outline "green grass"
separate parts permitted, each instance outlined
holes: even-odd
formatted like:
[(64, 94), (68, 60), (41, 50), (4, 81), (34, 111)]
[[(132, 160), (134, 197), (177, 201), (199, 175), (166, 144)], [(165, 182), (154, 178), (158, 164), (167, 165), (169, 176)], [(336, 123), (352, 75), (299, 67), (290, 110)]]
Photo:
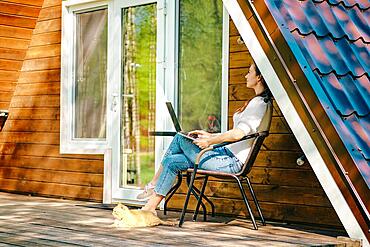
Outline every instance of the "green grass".
[(146, 152), (140, 154), (141, 168), (141, 180), (142, 184), (138, 186), (143, 186), (151, 181), (152, 177), (154, 176), (155, 168), (155, 156), (153, 152)]

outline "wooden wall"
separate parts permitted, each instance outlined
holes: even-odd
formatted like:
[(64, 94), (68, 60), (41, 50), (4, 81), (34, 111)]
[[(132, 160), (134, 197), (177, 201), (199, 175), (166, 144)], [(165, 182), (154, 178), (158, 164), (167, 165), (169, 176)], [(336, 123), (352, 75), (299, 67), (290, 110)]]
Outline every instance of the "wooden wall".
[[(319, 183), (309, 164), (302, 166), (297, 166), (296, 161), (303, 153), (275, 102), (274, 103), (273, 119), (269, 137), (265, 140), (263, 149), (258, 156), (255, 165), (250, 174), (251, 180), (260, 203), (264, 215), (267, 219), (274, 220), (329, 225), (338, 227), (342, 226), (334, 210)], [(244, 77), (251, 63), (251, 57), (245, 45), (236, 43), (240, 35), (231, 20), (230, 25), (229, 89), (229, 128), (232, 128), (232, 116), (236, 109), (254, 96), (253, 90), (247, 89)], [(232, 182), (223, 183), (215, 179), (208, 183), (206, 193), (216, 204), (216, 212), (231, 215), (243, 216), (247, 213), (236, 183)], [(170, 203), (170, 207), (178, 209), (182, 207), (186, 191), (184, 185), (180, 192)], [(190, 207), (194, 207), (194, 202)], [(246, 195), (251, 198), (250, 194)]]
[[(38, 4), (43, 6), (39, 14), (37, 8), (23, 5), (19, 11), (25, 16), (29, 11), (39, 19), (30, 17), (18, 23), (31, 27), (9, 32), (10, 36), (13, 32), (17, 39), (13, 42), (4, 42), (1, 36), (0, 44), (6, 51), (10, 50), (9, 58), (21, 68), (19, 72), (4, 73), (0, 71), (1, 81), (8, 81), (8, 84), (0, 83), (0, 99), (6, 98), (9, 103), (9, 117), (3, 130), (0, 134), (0, 191), (13, 191), (40, 195), (101, 201), (102, 197), (103, 177), (103, 156), (65, 155), (59, 155), (60, 84), (61, 0), (11, 0), (15, 2)], [(7, 93), (3, 85), (8, 85), (9, 89), (13, 90), (12, 81), (16, 83), (13, 97), (4, 97)], [(0, 26), (0, 35), (4, 36), (7, 30), (12, 27)], [(19, 18), (12, 17), (6, 23), (17, 23)], [(2, 11), (11, 9), (0, 6)], [(1, 57), (8, 53), (0, 51)], [(1, 67), (4, 60), (0, 60)], [(30, 29), (33, 24), (34, 30)]]
[(17, 0), (0, 1), (0, 110), (8, 110), (10, 101), (20, 72), (25, 55), (31, 39), (33, 29), (35, 28), (37, 18), (39, 14), (43, 0), (35, 1)]

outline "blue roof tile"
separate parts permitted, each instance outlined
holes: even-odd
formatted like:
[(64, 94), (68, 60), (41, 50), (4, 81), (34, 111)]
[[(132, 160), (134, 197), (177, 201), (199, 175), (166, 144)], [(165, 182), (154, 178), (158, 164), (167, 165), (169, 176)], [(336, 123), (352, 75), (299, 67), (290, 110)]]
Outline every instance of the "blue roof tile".
[[(354, 115), (350, 115), (352, 116), (346, 117), (344, 119), (345, 124), (349, 130), (354, 130), (350, 132), (355, 139), (357, 141), (353, 143), (353, 149), (354, 149), (358, 150), (367, 161), (370, 161), (370, 148), (369, 144), (370, 138), (370, 115), (369, 115), (365, 117), (358, 117)], [(370, 170), (368, 166), (368, 170)]]
[(308, 61), (311, 67), (323, 74), (335, 73), (340, 76), (351, 74), (355, 77), (360, 77), (370, 70), (370, 59), (369, 46), (364, 44), (363, 42), (351, 42), (346, 39), (340, 39), (335, 41), (327, 35), (319, 39), (315, 34), (302, 35), (295, 31), (292, 33), (301, 49)]
[(361, 85), (349, 75), (344, 76), (338, 78), (335, 74), (323, 75), (318, 74), (320, 73), (315, 73), (316, 76), (326, 93), (329, 97), (337, 112), (342, 116), (348, 116), (354, 114), (359, 116), (363, 116), (370, 115), (370, 108), (367, 102), (370, 102), (370, 92), (363, 89)]
[(300, 33), (305, 35), (314, 32), (316, 36), (321, 37), (328, 35), (335, 39), (340, 39), (345, 37), (349, 40), (354, 41), (363, 38), (365, 43), (370, 43), (370, 34), (368, 29), (370, 18), (368, 11), (360, 11), (360, 9), (356, 8), (347, 9), (341, 5), (333, 7), (325, 1), (318, 4), (311, 1), (284, 0), (279, 3), (279, 8), (282, 14), (286, 15), (285, 19), (288, 25), (291, 30), (298, 30)]
[[(363, 0), (265, 0), (268, 6), (289, 45), (303, 68), (308, 64), (310, 71), (304, 70), (309, 81), (323, 105), (326, 112), (367, 184), (370, 188), (370, 82), (369, 78), (370, 70), (370, 0)], [(313, 81), (316, 77), (317, 82)]]
[(342, 5), (346, 7), (347, 8), (357, 7), (363, 10), (366, 10), (370, 8), (370, 2), (367, 0), (313, 0), (313, 2), (319, 3), (323, 2), (327, 2), (331, 5), (337, 6), (338, 5)]

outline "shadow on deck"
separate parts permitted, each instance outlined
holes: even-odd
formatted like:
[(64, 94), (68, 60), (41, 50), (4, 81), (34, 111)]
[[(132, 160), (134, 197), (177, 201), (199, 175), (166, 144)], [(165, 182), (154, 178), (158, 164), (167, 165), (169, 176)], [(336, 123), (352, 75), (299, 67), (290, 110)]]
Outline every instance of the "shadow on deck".
[[(360, 246), (359, 242), (352, 241), (345, 238), (338, 238), (320, 233), (315, 233), (311, 230), (282, 224), (271, 223), (260, 227), (258, 231), (253, 230), (251, 222), (247, 220), (218, 217), (214, 218), (208, 217), (213, 221), (207, 222), (191, 222), (189, 217), (182, 228), (167, 226), (160, 226), (147, 228), (125, 229), (117, 229), (110, 226), (113, 222), (113, 217), (110, 210), (99, 209), (97, 204), (86, 202), (63, 200), (35, 197), (4, 193), (0, 193), (0, 246), (7, 246), (11, 245), (18, 246), (285, 246)], [(164, 217), (160, 210), (158, 215), (162, 218), (177, 218), (180, 213), (174, 212)]]

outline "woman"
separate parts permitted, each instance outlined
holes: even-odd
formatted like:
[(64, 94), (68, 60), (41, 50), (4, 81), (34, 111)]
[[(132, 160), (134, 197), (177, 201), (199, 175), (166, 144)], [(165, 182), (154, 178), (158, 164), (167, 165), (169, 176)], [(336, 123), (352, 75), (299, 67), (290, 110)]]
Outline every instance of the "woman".
[[(239, 140), (246, 135), (262, 130), (268, 129), (270, 124), (272, 108), (271, 99), (271, 95), (260, 72), (254, 63), (249, 67), (249, 73), (245, 76), (246, 82), (248, 88), (254, 89), (256, 96), (237, 110), (233, 117), (234, 128), (224, 133), (218, 134), (211, 134), (201, 130), (197, 130), (189, 132), (190, 135), (196, 135), (199, 137), (194, 141), (180, 135), (175, 136), (162, 160), (162, 166), (155, 175), (152, 181), (146, 187), (144, 192), (138, 196), (138, 199), (150, 199), (141, 210), (147, 210), (155, 213), (155, 209), (170, 190), (176, 178), (178, 171), (192, 168), (195, 162), (196, 157), (201, 150), (215, 144), (226, 142), (231, 142)], [(246, 140), (241, 142), (235, 143), (206, 152), (200, 160), (199, 169), (214, 170), (229, 173), (235, 173), (239, 172), (248, 155), (253, 140)]]

